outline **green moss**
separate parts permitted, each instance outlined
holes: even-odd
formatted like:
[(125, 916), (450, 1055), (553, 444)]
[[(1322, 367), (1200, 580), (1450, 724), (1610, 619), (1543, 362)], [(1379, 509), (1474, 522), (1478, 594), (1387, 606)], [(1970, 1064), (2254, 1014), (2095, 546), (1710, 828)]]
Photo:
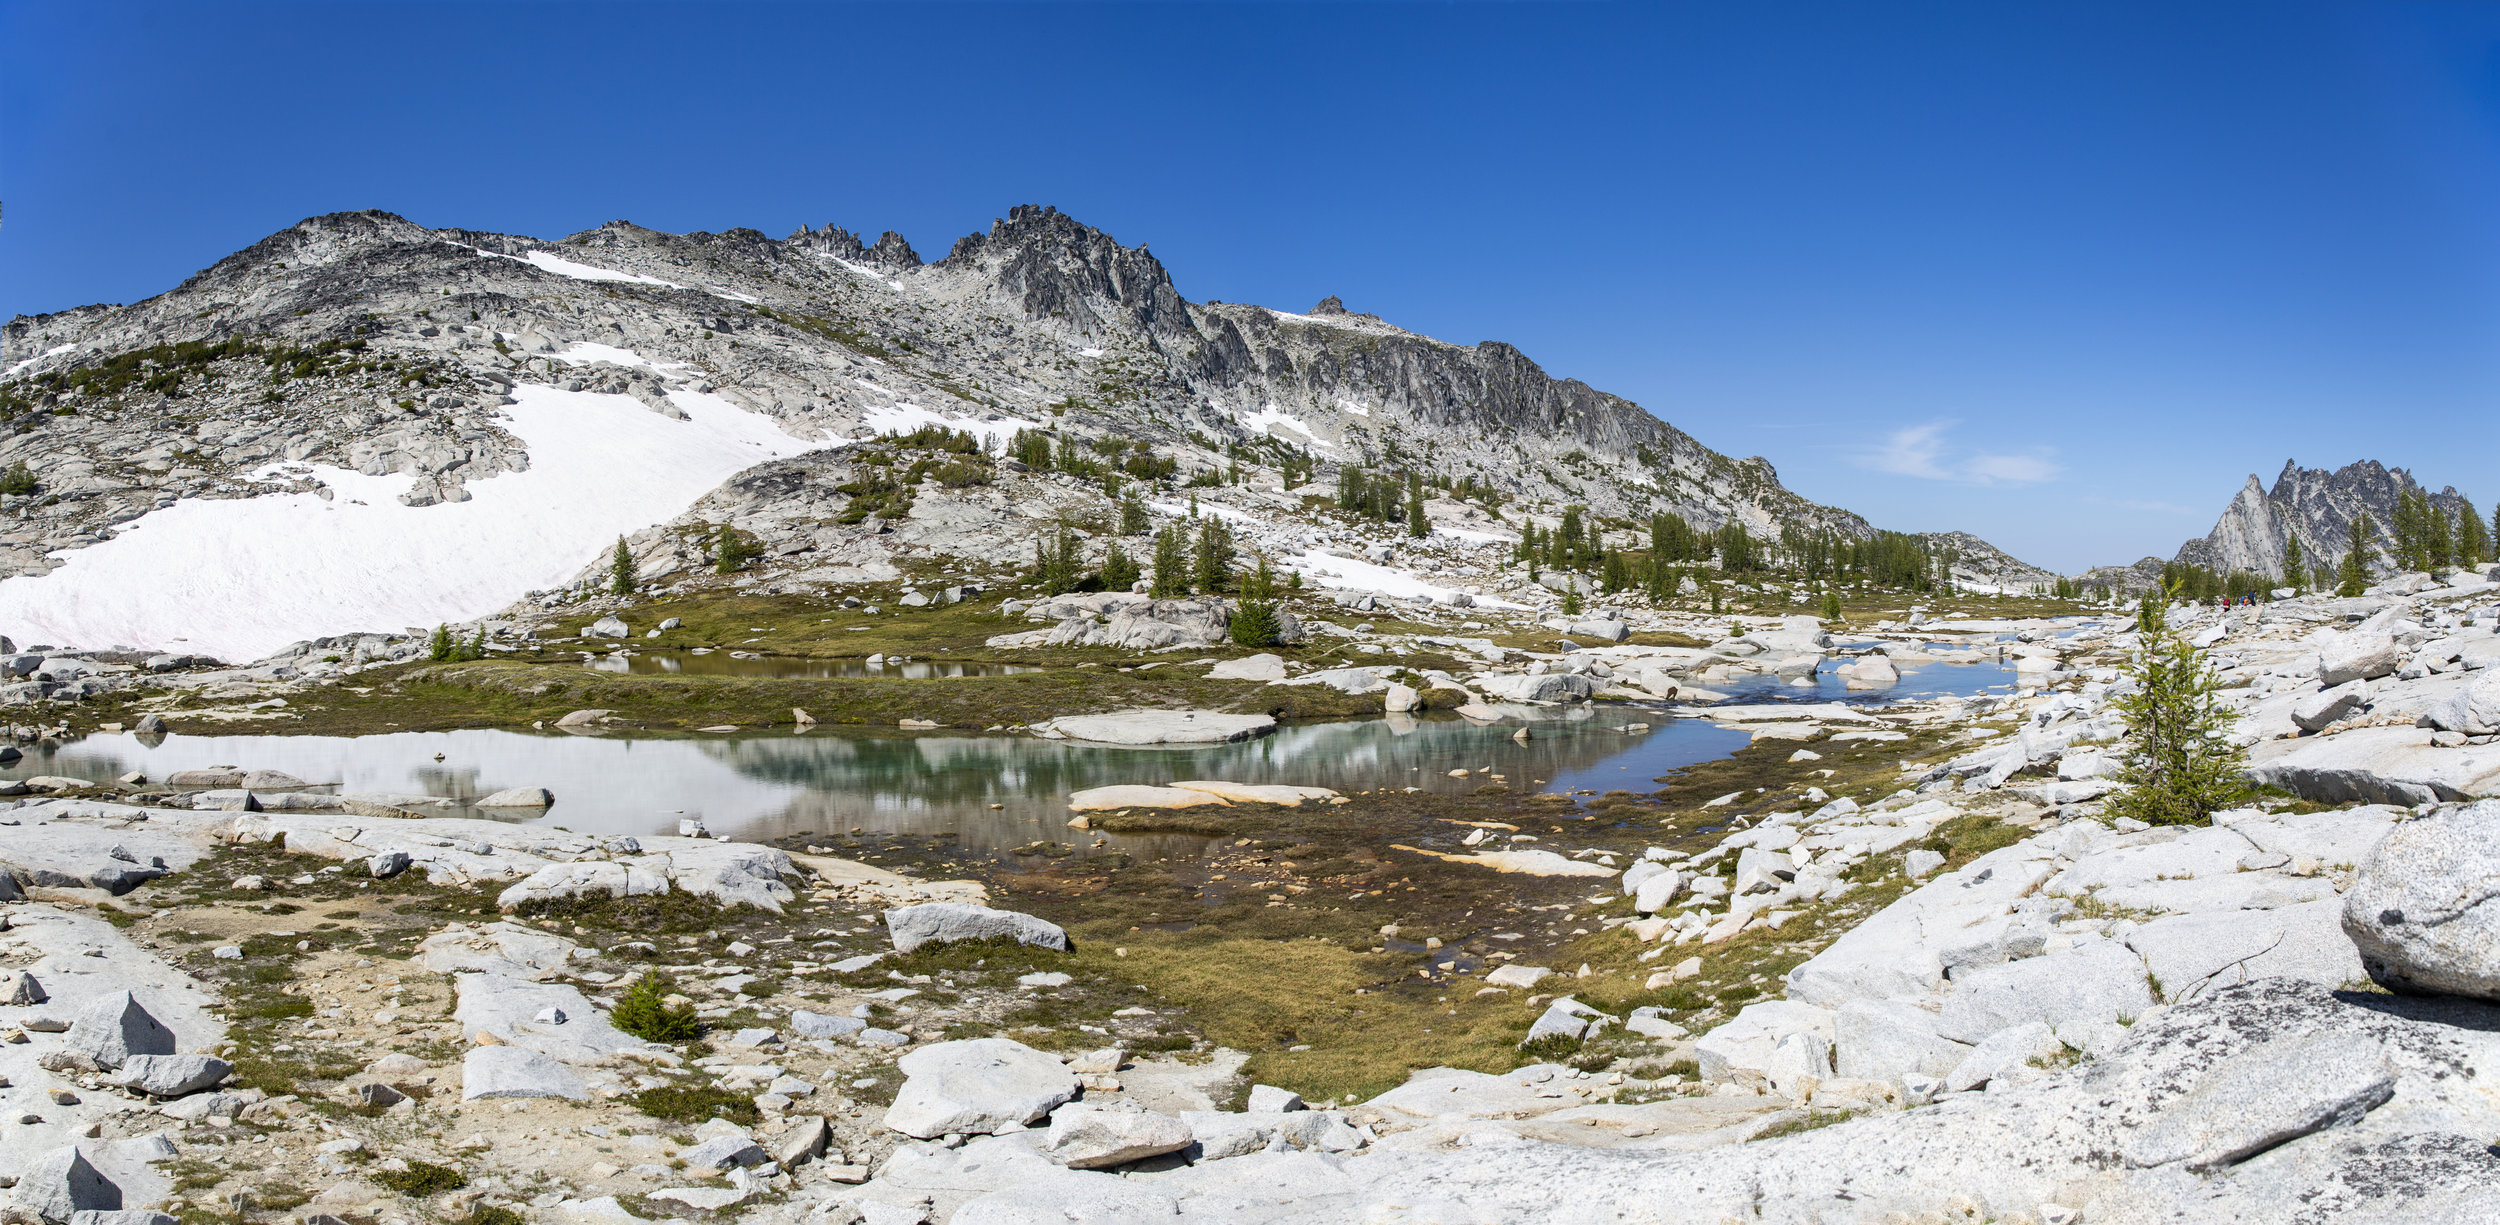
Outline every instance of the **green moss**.
[(765, 913), (747, 904), (727, 908), (712, 899), (679, 889), (662, 894), (645, 894), (619, 898), (601, 896), (550, 899), (528, 902), (514, 912), (523, 917), (602, 930), (645, 935), (677, 933), (709, 933), (720, 929), (724, 924), (742, 918), (761, 917)]
[(1798, 1117), (1777, 1123), (1755, 1134), (1751, 1139), (1755, 1141), (1770, 1140), (1800, 1134), (1841, 1123), (1856, 1117), (1861, 1112), (1854, 1110), (1830, 1110), (1826, 1111), (1808, 1111)]
[(745, 1125), (755, 1124), (761, 1116), (751, 1098), (741, 1094), (707, 1086), (663, 1086), (634, 1093), (626, 1099), (637, 1111), (654, 1118), (697, 1123), (718, 1116)]
[(426, 1198), (469, 1185), (466, 1176), (454, 1168), (411, 1159), (405, 1171), (377, 1170), (368, 1175), (373, 1181), (403, 1196), (415, 1199)]

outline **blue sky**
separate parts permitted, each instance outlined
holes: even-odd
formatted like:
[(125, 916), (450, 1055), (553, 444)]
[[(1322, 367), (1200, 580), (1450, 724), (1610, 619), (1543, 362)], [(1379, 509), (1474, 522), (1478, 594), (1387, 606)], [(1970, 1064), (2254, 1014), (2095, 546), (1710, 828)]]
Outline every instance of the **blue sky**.
[(1551, 371), (1630, 397), (1724, 452), (1767, 455), (1794, 489), (1898, 529), (1969, 529), (2030, 560), (2068, 571), (2170, 550), (2205, 529), (2248, 473), (2377, 457), (2492, 504), (2500, 326), (2500, 8), (2428, 5), (835, 4), (341, 3), (0, 4), (0, 315), (145, 297), (304, 215), (377, 206), (425, 223), (556, 237), (620, 217), (665, 230), (899, 229), (929, 258), (1018, 202), (1050, 203), (1164, 259), (1185, 295), (1302, 309), (1325, 294), (1446, 340), (1514, 342)]

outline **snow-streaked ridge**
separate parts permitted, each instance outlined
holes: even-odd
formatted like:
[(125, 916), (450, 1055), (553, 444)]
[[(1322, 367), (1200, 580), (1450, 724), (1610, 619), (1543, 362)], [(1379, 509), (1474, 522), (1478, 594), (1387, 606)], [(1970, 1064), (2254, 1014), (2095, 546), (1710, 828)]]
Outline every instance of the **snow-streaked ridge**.
[(295, 640), (362, 630), (395, 632), (489, 615), (527, 592), (566, 583), (617, 537), (674, 518), (733, 474), (762, 462), (815, 449), (766, 418), (704, 392), (670, 391), (685, 420), (664, 417), (629, 397), (526, 384), (516, 388), (503, 423), (528, 449), (529, 469), (468, 482), (469, 500), (409, 508), (396, 500), (415, 482), (410, 475), (369, 476), (332, 466), (307, 468), (332, 494), (288, 493), (245, 499), (185, 499), (125, 525), (113, 539), (60, 555), (65, 563), (49, 574), (0, 580), (0, 629), (22, 641), (177, 650), (236, 660), (260, 658)]

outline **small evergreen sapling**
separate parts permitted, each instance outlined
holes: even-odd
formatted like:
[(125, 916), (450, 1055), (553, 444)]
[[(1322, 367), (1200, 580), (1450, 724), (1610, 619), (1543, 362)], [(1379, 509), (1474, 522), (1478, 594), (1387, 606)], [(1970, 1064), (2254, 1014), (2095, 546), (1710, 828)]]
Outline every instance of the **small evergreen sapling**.
[(1247, 647), (1263, 647), (1277, 644), (1281, 634), (1281, 622), (1275, 602), (1276, 582), (1274, 572), (1265, 558), (1261, 558), (1258, 567), (1243, 579), (1238, 607), (1230, 623), (1230, 634), (1235, 644)]
[(1100, 573), (1101, 584), (1104, 591), (1128, 591), (1141, 575), (1140, 567), (1116, 541), (1110, 545)]
[(429, 660), (438, 662), (451, 660), (455, 647), (455, 641), (447, 625), (438, 623), (429, 640), (428, 651)]
[(2212, 813), (2244, 801), (2251, 791), (2245, 776), (2246, 750), (2226, 735), (2239, 715), (2222, 701), (2220, 673), (2207, 656), (2168, 622), (2176, 585), (2147, 591), (2140, 604), (2137, 617), (2138, 645), (2124, 672), (2134, 685), (2113, 698), (2128, 727), (2119, 780), (2129, 786), (2112, 797), (2107, 811), (2114, 817), (2131, 817), (2153, 824), (2186, 824), (2208, 820)]
[(730, 574), (743, 569), (761, 554), (760, 546), (739, 533), (731, 526), (724, 524), (719, 528), (714, 545), (715, 573)]
[(1837, 622), (1842, 620), (1842, 609), (1840, 600), (1836, 591), (1827, 589), (1822, 597), (1822, 619), (1829, 622)]
[(623, 994), (611, 1016), (611, 1022), (616, 1029), (647, 1041), (666, 1043), (682, 1043), (698, 1038), (701, 1029), (697, 1015), (691, 1004), (671, 1008), (665, 1001), (673, 986), (665, 976), (648, 972)]
[(616, 595), (626, 595), (631, 593), (637, 581), (636, 569), (633, 557), (624, 537), (620, 535), (617, 540), (610, 565), (610, 592)]

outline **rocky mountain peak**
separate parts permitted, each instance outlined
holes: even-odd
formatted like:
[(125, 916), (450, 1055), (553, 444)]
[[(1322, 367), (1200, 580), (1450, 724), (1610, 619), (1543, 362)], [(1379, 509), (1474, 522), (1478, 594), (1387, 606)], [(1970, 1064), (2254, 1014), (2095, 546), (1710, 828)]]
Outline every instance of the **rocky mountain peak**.
[(993, 282), (995, 294), (1037, 319), (1058, 319), (1084, 336), (1099, 337), (1134, 328), (1160, 338), (1176, 338), (1190, 327), (1189, 311), (1166, 270), (1144, 246), (1123, 247), (1105, 233), (1076, 221), (1051, 206), (1019, 205), (987, 231), (960, 238), (936, 268), (980, 275)]
[(812, 230), (803, 225), (785, 241), (785, 245), (821, 252), (848, 262), (867, 265), (898, 272), (908, 271), (922, 267), (924, 262), (903, 236), (887, 229), (872, 246), (848, 229), (829, 225), (821, 230)]
[(2326, 564), (2346, 551), (2351, 521), (2358, 515), (2370, 516), (2374, 545), (2383, 556), (2394, 544), (2393, 524), (2399, 496), (2427, 492), (2432, 505), (2449, 514), (2471, 513), (2470, 503), (2452, 486), (2428, 493), (2408, 471), (2364, 459), (2335, 470), (2303, 467), (2288, 459), (2270, 490), (2252, 473), (2205, 538), (2184, 542), (2173, 560), (2225, 572), (2248, 571), (2280, 580), (2286, 543), (2296, 538), (2310, 565)]
[(1349, 313), (1340, 297), (1332, 294), (1323, 298), (1306, 313), (1315, 316), (1344, 315)]

